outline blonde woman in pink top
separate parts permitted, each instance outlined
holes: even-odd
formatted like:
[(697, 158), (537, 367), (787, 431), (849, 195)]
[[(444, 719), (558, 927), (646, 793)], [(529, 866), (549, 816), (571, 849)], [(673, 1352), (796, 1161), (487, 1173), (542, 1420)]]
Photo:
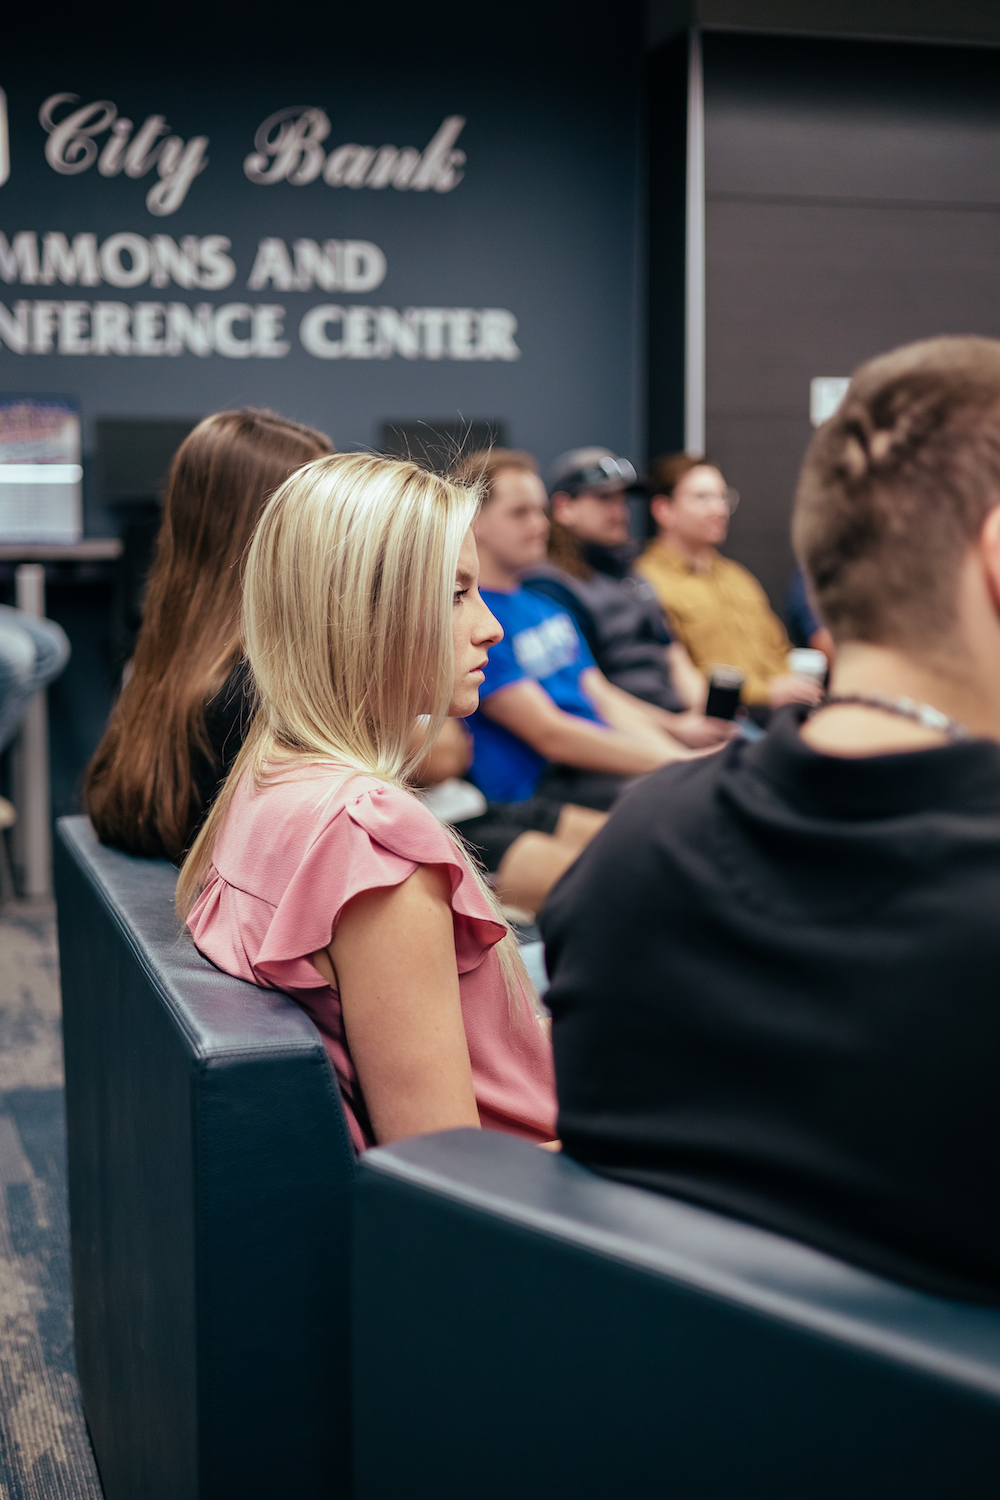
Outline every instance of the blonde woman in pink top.
[(243, 636), (260, 703), (246, 743), (180, 873), (177, 905), (200, 951), (226, 972), (292, 995), (319, 1028), (337, 1076), (356, 1148), (441, 1129), (481, 1125), (545, 1143), (556, 1134), (551, 1047), (515, 942), (496, 902), (463, 847), (411, 792), (406, 779), (422, 743), (413, 728), (421, 715), (430, 716), (424, 743), (431, 743), (445, 719), (474, 713), (488, 650), (503, 634), (478, 593), (478, 561), (470, 527), (478, 505), (477, 493), (403, 462), (345, 453), (304, 466), (276, 491), (262, 515), (247, 558)]

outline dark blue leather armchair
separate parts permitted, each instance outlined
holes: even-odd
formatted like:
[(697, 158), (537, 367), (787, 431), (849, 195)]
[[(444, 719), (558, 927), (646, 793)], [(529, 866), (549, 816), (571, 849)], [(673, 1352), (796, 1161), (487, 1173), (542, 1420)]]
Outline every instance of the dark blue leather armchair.
[(107, 1500), (333, 1500), (350, 1492), (347, 1363), (349, 1203), (355, 1168), (334, 1079), (316, 1029), (290, 1000), (227, 977), (199, 956), (172, 912), (175, 871), (167, 863), (134, 859), (99, 845), (86, 818), (70, 818), (58, 825), (56, 872), (64, 1017), (73, 1288), (77, 1359), (82, 1397)]
[(744, 1500), (994, 1500), (1000, 1490), (1000, 1311), (957, 1304), (894, 1285), (763, 1230), (595, 1176), (571, 1161), (501, 1135), (458, 1130), (368, 1152), (360, 1163), (354, 1208), (353, 1352), (356, 1500)]

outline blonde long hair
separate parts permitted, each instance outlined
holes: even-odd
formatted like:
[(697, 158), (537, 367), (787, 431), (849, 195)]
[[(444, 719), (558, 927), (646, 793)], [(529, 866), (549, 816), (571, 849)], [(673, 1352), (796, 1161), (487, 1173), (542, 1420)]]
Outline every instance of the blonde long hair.
[[(425, 742), (430, 744), (446, 718), (454, 683), (452, 612), (455, 575), (462, 543), (480, 505), (478, 490), (425, 471), (412, 463), (356, 454), (325, 456), (296, 471), (275, 493), (262, 513), (249, 550), (244, 581), (243, 640), (259, 699), (258, 710), (241, 751), (181, 869), (176, 896), (177, 913), (186, 920), (207, 877), (216, 840), (241, 777), (247, 773), (258, 788), (277, 774), (266, 764), (329, 761), (406, 790), (413, 762), (412, 731), (417, 716), (431, 711)], [(451, 829), (455, 845), (506, 933), (497, 951), (513, 1014), (532, 988), (512, 934), (474, 859)]]

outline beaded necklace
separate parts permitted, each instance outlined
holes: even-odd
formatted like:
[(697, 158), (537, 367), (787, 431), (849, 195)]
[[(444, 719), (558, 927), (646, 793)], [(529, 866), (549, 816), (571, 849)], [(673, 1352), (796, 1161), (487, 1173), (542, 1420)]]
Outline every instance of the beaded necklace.
[(818, 708), (836, 705), (852, 705), (873, 708), (917, 723), (927, 729), (945, 734), (949, 741), (958, 742), (970, 740), (974, 737), (964, 724), (950, 718), (937, 708), (927, 704), (923, 704), (904, 696), (894, 698), (877, 694), (868, 695), (858, 694), (828, 695)]

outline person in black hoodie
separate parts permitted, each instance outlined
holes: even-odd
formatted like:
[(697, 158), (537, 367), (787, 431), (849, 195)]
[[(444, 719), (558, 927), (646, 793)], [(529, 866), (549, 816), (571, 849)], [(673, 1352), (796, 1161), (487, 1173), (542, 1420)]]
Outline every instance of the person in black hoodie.
[(616, 686), (661, 711), (663, 726), (694, 748), (717, 745), (730, 735), (729, 725), (703, 716), (708, 685), (680, 643), (674, 640), (652, 587), (631, 569), (637, 549), (630, 537), (627, 487), (637, 482), (633, 466), (604, 447), (570, 450), (553, 463), (549, 476), (551, 519), (547, 562), (532, 567), (524, 576), (525, 588), (554, 600), (572, 615), (604, 676)]
[(605, 828), (550, 895), (544, 911), (561, 1137), (567, 1153), (605, 1174), (762, 1224), (883, 1274), (947, 1296), (1000, 1304), (1000, 1202), (994, 1182), (1000, 1147), (1000, 1002), (1000, 341), (944, 337), (898, 350), (861, 366), (839, 411), (814, 435), (799, 484), (792, 535), (837, 648), (830, 695), (820, 707), (788, 706), (759, 743), (735, 741), (718, 755), (657, 770), (623, 796)]

